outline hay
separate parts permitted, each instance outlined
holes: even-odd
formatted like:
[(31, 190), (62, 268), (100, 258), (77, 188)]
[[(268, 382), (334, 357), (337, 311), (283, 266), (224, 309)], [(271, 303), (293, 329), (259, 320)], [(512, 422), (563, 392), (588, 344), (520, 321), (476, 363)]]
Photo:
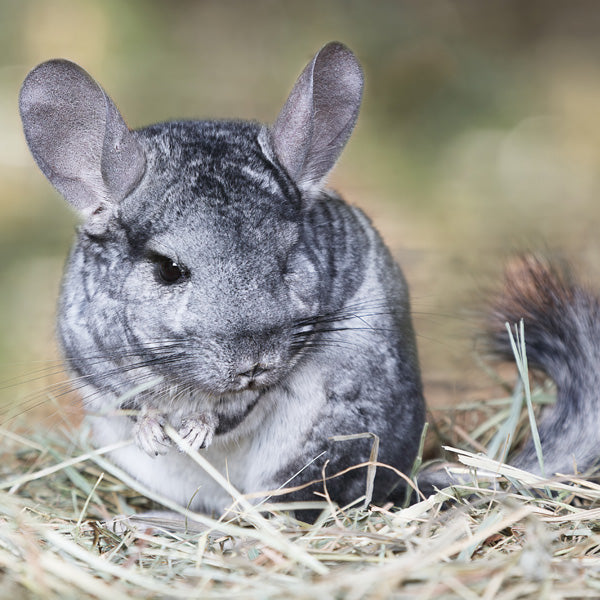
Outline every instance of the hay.
[[(280, 507), (285, 498), (275, 498), (257, 508), (222, 479), (232, 497), (233, 512), (227, 518), (217, 519), (191, 513), (149, 493), (103, 458), (106, 449), (92, 450), (73, 432), (22, 436), (15, 428), (0, 429), (4, 457), (0, 495), (0, 588), (3, 597), (18, 598), (245, 598), (347, 598), (469, 598), (599, 598), (600, 592), (600, 485), (575, 476), (548, 481), (470, 451), (446, 448), (468, 474), (467, 483), (444, 490), (422, 502), (398, 511), (385, 507), (363, 507), (362, 498), (353, 506), (341, 509), (319, 498), (311, 505), (323, 507), (323, 515), (313, 527), (295, 520)], [(511, 411), (512, 399), (479, 406), (493, 424), (480, 423), (475, 441), (479, 448), (490, 441)], [(118, 527), (106, 524), (113, 516), (153, 510), (157, 503), (185, 517), (165, 524), (148, 517), (141, 521), (125, 521)], [(542, 402), (547, 402), (547, 392), (537, 392)], [(210, 468), (196, 455), (199, 468)]]
[[(454, 480), (463, 482), (403, 509), (372, 506), (370, 502), (379, 439), (374, 436), (372, 459), (361, 467), (368, 471), (365, 495), (347, 507), (336, 507), (325, 492), (313, 502), (287, 504), (279, 491), (255, 505), (256, 497), (242, 495), (198, 453), (188, 449), (189, 456), (228, 492), (232, 499), (230, 511), (219, 519), (195, 513), (151, 492), (104, 458), (112, 448), (91, 449), (86, 442), (85, 428), (26, 436), (18, 433), (18, 424), (0, 429), (4, 460), (0, 466), (0, 589), (2, 598), (106, 598), (301, 599), (360, 599), (364, 598), (435, 599), (600, 598), (600, 484), (576, 475), (546, 479), (503, 463), (503, 456), (526, 435), (537, 408), (552, 401), (547, 388), (530, 389), (525, 359), (513, 396), (459, 406), (440, 418), (442, 440), (460, 439), (465, 448), (445, 446)], [(296, 508), (319, 508), (323, 511), (314, 526), (297, 521), (288, 510)], [(180, 447), (186, 443), (169, 427), (166, 431)], [(158, 507), (172, 511), (169, 517), (151, 513)], [(419, 455), (410, 478), (422, 463)]]

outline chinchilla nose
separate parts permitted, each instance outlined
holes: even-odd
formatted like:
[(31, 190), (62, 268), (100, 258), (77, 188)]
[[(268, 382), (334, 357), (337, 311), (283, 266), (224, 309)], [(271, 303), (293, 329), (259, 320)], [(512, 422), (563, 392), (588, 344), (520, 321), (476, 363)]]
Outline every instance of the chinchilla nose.
[(242, 378), (255, 379), (264, 373), (269, 370), (269, 367), (261, 363), (254, 363), (249, 369), (237, 372), (236, 375), (237, 378)]
[(251, 369), (242, 373), (237, 374), (240, 375), (246, 376), (252, 379), (257, 377), (268, 370), (268, 368), (265, 364), (257, 363), (252, 366)]
[(260, 383), (266, 374), (272, 369), (267, 365), (261, 362), (250, 365), (240, 365), (234, 376), (236, 384), (242, 387), (250, 386), (254, 383)]

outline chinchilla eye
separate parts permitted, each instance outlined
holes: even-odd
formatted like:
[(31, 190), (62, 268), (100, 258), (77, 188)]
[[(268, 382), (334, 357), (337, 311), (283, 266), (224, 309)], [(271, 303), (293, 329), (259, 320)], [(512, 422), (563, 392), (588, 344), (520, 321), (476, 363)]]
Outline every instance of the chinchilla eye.
[(153, 256), (152, 259), (156, 265), (156, 273), (158, 278), (162, 283), (171, 284), (179, 283), (188, 278), (189, 274), (186, 268), (167, 257), (163, 256)]

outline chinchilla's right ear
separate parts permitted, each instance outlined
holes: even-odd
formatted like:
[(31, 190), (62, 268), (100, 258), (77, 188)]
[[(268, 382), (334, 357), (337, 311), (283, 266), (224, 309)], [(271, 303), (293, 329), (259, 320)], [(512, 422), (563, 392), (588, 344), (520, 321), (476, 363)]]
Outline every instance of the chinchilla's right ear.
[(30, 149), (39, 167), (54, 186), (72, 206), (85, 216), (99, 213), (117, 203), (136, 187), (144, 173), (146, 161), (144, 153), (135, 137), (129, 130), (114, 104), (100, 86), (79, 66), (69, 61), (58, 59), (42, 63), (29, 73), (21, 88), (19, 104), (25, 135)]

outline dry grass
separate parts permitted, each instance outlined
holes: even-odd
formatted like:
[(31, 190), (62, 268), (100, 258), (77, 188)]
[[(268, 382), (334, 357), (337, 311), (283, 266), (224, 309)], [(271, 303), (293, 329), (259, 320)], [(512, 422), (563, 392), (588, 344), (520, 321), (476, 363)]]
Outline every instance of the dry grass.
[[(466, 473), (483, 475), (488, 483), (470, 483), (445, 490), (424, 501), (404, 509), (347, 507), (343, 510), (323, 502), (323, 516), (313, 527), (297, 521), (275, 504), (254, 508), (230, 486), (235, 516), (216, 520), (169, 505), (170, 509), (187, 515), (187, 521), (171, 524), (170, 530), (147, 526), (151, 519), (113, 529), (104, 524), (111, 516), (151, 510), (160, 500), (103, 459), (101, 451), (89, 451), (81, 434), (68, 432), (21, 437), (12, 429), (1, 429), (3, 454), (0, 500), (0, 596), (4, 598), (249, 598), (424, 598), (600, 598), (600, 486), (574, 476), (561, 481), (546, 481), (476, 453), (448, 449)], [(470, 438), (480, 447), (489, 446), (510, 414), (515, 400), (509, 398), (461, 408), (467, 414), (477, 409), (484, 417)], [(547, 402), (547, 392), (536, 390), (532, 395), (534, 402)], [(522, 415), (516, 431), (522, 430), (528, 416)]]

